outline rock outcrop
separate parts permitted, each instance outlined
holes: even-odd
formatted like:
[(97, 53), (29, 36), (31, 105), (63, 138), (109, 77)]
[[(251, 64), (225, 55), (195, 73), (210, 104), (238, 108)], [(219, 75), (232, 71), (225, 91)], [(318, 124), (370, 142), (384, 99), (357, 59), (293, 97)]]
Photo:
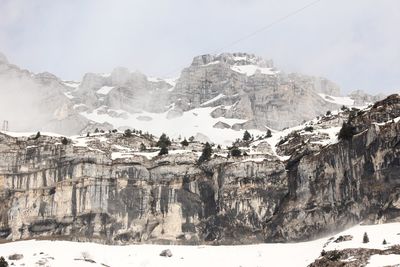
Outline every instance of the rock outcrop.
[(231, 107), (225, 112), (225, 117), (244, 119), (254, 121), (253, 128), (265, 129), (266, 125), (275, 129), (281, 129), (285, 127), (294, 126), (300, 123), (304, 120), (308, 120), (338, 106), (331, 103), (326, 103), (317, 93), (322, 93), (337, 96), (341, 93), (339, 87), (327, 79), (296, 74), (286, 74), (276, 69), (271, 61), (267, 61), (259, 57), (244, 53), (238, 53), (230, 54), (226, 53), (215, 56), (207, 55), (195, 57), (191, 65), (183, 70), (181, 75), (176, 84), (175, 88), (171, 93), (171, 98), (175, 104), (186, 110), (204, 105), (213, 106), (225, 105)]
[[(400, 178), (400, 95), (393, 95), (365, 110), (345, 110), (339, 114), (329, 115), (282, 133), (274, 133), (273, 137), (259, 136), (256, 141), (242, 142), (240, 149), (247, 153), (240, 157), (228, 157), (228, 150), (214, 147), (215, 155), (203, 164), (196, 164), (203, 145), (193, 142), (183, 149), (178, 142), (171, 145), (169, 155), (157, 156), (158, 150), (153, 148), (156, 140), (148, 134), (135, 134), (130, 138), (118, 133), (106, 133), (66, 141), (57, 136), (15, 137), (0, 133), (0, 239), (5, 240), (36, 238), (87, 240), (108, 243), (142, 243), (146, 242), (188, 244), (210, 243), (215, 244), (233, 244), (272, 241), (306, 240), (359, 223), (395, 221), (399, 219)], [(338, 140), (335, 136), (344, 120), (353, 127), (352, 138)], [(277, 139), (276, 134), (282, 134), (281, 140)]]

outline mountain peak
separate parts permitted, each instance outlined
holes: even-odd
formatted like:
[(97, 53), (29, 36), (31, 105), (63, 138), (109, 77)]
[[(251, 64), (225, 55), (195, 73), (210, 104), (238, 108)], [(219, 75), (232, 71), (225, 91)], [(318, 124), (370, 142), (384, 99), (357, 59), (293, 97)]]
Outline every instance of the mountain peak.
[(273, 60), (267, 60), (261, 57), (248, 53), (238, 52), (236, 53), (222, 53), (217, 55), (207, 54), (198, 56), (193, 59), (192, 66), (195, 66), (211, 64), (216, 64), (221, 62), (230, 65), (234, 66), (251, 65), (255, 65), (261, 67), (273, 68)]

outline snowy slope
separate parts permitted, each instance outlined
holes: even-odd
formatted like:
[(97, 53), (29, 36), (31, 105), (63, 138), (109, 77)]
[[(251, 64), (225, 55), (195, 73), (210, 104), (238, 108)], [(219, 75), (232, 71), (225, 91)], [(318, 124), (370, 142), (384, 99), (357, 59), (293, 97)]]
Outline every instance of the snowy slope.
[(354, 100), (349, 97), (342, 97), (332, 96), (320, 93), (318, 95), (326, 101), (330, 103), (337, 104), (337, 105), (352, 106), (354, 105)]
[[(210, 266), (229, 267), (240, 266), (244, 267), (261, 266), (306, 266), (318, 256), (321, 248), (325, 240), (317, 240), (317, 241), (294, 244), (266, 244), (242, 246), (176, 246), (154, 245), (109, 246), (90, 243), (80, 243), (61, 241), (22, 241), (0, 245), (0, 254), (7, 256), (16, 253), (24, 254), (24, 259), (17, 261), (13, 261), (16, 266), (38, 266), (34, 264), (41, 260), (46, 262), (46, 266), (68, 267), (105, 266), (101, 264), (114, 267), (136, 266), (145, 267), (158, 267), (162, 266), (167, 267), (171, 266), (176, 267), (199, 267)], [(159, 256), (160, 252), (165, 249), (170, 249), (173, 255), (169, 258)], [(83, 259), (84, 256), (95, 261), (97, 263), (91, 263), (76, 259)], [(290, 258), (285, 256), (290, 254)]]
[[(400, 223), (363, 226), (359, 225), (337, 234), (333, 238), (330, 236), (309, 242), (291, 243), (262, 244), (242, 246), (183, 246), (161, 245), (144, 245), (112, 246), (89, 243), (82, 243), (62, 241), (22, 241), (0, 244), (0, 255), (7, 257), (15, 253), (23, 254), (23, 259), (16, 261), (8, 261), (16, 266), (38, 266), (37, 262), (42, 261), (44, 266), (71, 267), (102, 266), (123, 267), (127, 266), (154, 267), (162, 266), (167, 267), (172, 266), (176, 267), (183, 266), (199, 267), (210, 266), (229, 267), (284, 266), (295, 267), (306, 266), (318, 258), (322, 250), (329, 250), (361, 247), (383, 249), (395, 244), (400, 244)], [(373, 255), (369, 261), (369, 267), (391, 265), (400, 263), (400, 255)], [(332, 242), (341, 235), (352, 235), (354, 240), (338, 243)], [(158, 256), (163, 249), (170, 249), (173, 255), (171, 258)], [(368, 232), (370, 242), (366, 244), (362, 243), (363, 232)], [(388, 241), (388, 245), (382, 245), (383, 237)], [(83, 261), (84, 258), (91, 260), (95, 262)]]
[[(230, 119), (222, 117), (218, 118), (212, 118), (210, 114), (216, 107), (205, 107), (203, 108), (197, 108), (183, 113), (182, 116), (168, 119), (167, 117), (168, 111), (163, 113), (153, 113), (145, 112), (130, 114), (127, 113), (127, 118), (120, 118), (112, 117), (107, 114), (99, 114), (96, 110), (90, 113), (86, 112), (80, 113), (85, 117), (96, 122), (102, 123), (106, 122), (111, 123), (115, 128), (124, 127), (129, 127), (149, 132), (159, 137), (163, 132), (173, 138), (195, 136), (200, 133), (206, 136), (211, 142), (223, 145), (230, 145), (235, 139), (243, 137), (243, 131), (236, 131), (232, 129), (222, 129), (214, 128), (213, 125), (220, 121), (228, 124), (231, 126), (236, 123), (242, 123), (247, 120), (235, 119)], [(257, 130), (251, 130), (250, 132), (255, 135), (265, 133)], [(143, 117), (150, 118), (146, 120), (142, 120)]]

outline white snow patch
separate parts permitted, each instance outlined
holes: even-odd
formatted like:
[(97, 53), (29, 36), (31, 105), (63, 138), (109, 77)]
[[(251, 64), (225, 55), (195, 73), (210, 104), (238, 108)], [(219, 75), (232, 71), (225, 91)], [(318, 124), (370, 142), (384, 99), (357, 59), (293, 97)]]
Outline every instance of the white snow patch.
[(151, 82), (158, 82), (162, 81), (162, 79), (155, 77), (147, 77), (147, 80)]
[[(306, 266), (319, 257), (322, 250), (328, 251), (336, 249), (355, 248), (369, 248), (384, 249), (395, 244), (400, 244), (400, 236), (398, 235), (400, 223), (392, 223), (366, 226), (358, 225), (335, 235), (324, 248), (330, 236), (309, 242), (289, 243), (273, 243), (249, 245), (227, 246), (186, 246), (164, 245), (150, 245), (146, 244), (140, 245), (115, 246), (81, 242), (57, 241), (38, 241), (34, 240), (13, 242), (0, 244), (0, 252), (6, 257), (15, 253), (23, 254), (23, 259), (16, 261), (8, 261), (16, 266), (35, 266), (40, 259), (46, 261), (46, 266), (53, 267), (75, 266), (79, 267), (108, 265), (113, 267), (117, 263), (118, 267), (133, 266), (149, 267), (162, 266), (166, 267), (173, 266), (182, 267), (191, 266), (196, 267), (215, 266), (216, 261), (220, 267), (241, 266), (245, 267), (268, 266)], [(369, 261), (369, 267), (393, 265), (400, 263), (400, 255), (373, 255)], [(353, 235), (353, 240), (337, 243), (333, 242), (338, 236), (346, 234)], [(170, 249), (173, 255), (171, 258), (158, 256), (163, 249)], [(365, 244), (361, 242), (365, 231), (369, 235), (370, 242)], [(75, 259), (82, 259), (84, 255), (96, 263), (91, 263)], [(384, 238), (388, 241), (388, 245), (381, 245)], [(354, 258), (347, 258), (344, 262), (350, 262)]]
[(88, 106), (85, 104), (75, 104), (74, 106), (73, 104), (73, 109), (75, 109), (81, 107)]
[[(338, 235), (352, 235), (353, 239), (349, 241), (340, 242), (340, 243), (331, 242), (325, 249), (327, 251), (329, 250), (340, 249), (340, 250), (348, 248), (367, 248), (384, 249), (389, 246), (395, 244), (400, 244), (400, 235), (398, 235), (400, 227), (400, 223), (386, 223), (388, 224), (366, 225), (358, 225), (348, 229), (334, 236), (334, 240), (340, 236)], [(368, 233), (367, 234), (369, 238), (369, 243), (363, 243), (363, 239), (364, 233)], [(384, 239), (387, 241), (388, 245), (383, 245), (382, 243)]]
[[(166, 78), (164, 79), (156, 77), (147, 77), (147, 80), (151, 82), (159, 82), (163, 81), (167, 83), (173, 87), (175, 87), (176, 83), (176, 82), (179, 78), (180, 77), (170, 78)], [(173, 88), (170, 88), (169, 91), (173, 91), (171, 89)]]
[(84, 137), (74, 137), (76, 138), (72, 138), (73, 142), (73, 146), (86, 147), (88, 147), (87, 140), (88, 142), (88, 139)]
[(133, 154), (143, 156), (147, 158), (147, 159), (151, 159), (155, 157), (159, 154), (159, 151), (156, 151), (152, 152), (136, 152)]
[[(163, 245), (150, 245), (146, 244), (140, 245), (112, 246), (92, 243), (61, 241), (38, 241), (34, 240), (13, 242), (0, 245), (1, 254), (7, 256), (15, 253), (24, 254), (23, 260), (11, 261), (17, 266), (35, 266), (39, 260), (46, 260), (46, 266), (53, 267), (85, 267), (90, 266), (97, 267), (102, 265), (124, 267), (132, 266), (145, 267), (185, 267), (189, 266), (194, 267), (215, 266), (217, 262), (219, 267), (242, 267), (271, 266), (306, 266), (318, 256), (325, 239), (311, 242), (284, 244), (263, 244), (242, 246), (185, 246)], [(159, 257), (160, 251), (170, 249), (173, 257)], [(83, 261), (83, 256), (94, 261), (93, 263)]]
[(260, 67), (256, 65), (234, 65), (236, 66), (231, 66), (231, 69), (235, 71), (240, 73), (245, 74), (248, 76), (252, 76), (253, 75), (257, 72), (259, 71), (260, 72), (263, 74), (270, 75), (274, 75), (278, 73), (278, 71), (274, 71), (272, 68), (266, 68)]
[[(301, 125), (293, 127), (280, 131), (270, 131), (272, 132), (272, 136), (268, 138), (265, 139), (265, 141), (269, 144), (272, 150), (273, 154), (279, 158), (282, 161), (288, 160), (290, 157), (289, 155), (278, 155), (276, 151), (276, 146), (280, 140), (286, 136), (293, 131), (299, 130), (304, 128), (304, 125)], [(264, 140), (260, 141), (260, 142), (264, 141)]]
[(377, 125), (382, 126), (386, 124), (391, 123), (393, 121), (395, 123), (399, 122), (400, 121), (400, 117), (397, 117), (392, 120), (393, 119), (391, 119), (385, 122), (379, 123), (374, 123)]
[(81, 82), (69, 81), (62, 81), (63, 84), (69, 87), (75, 88), (79, 87), (80, 83)]
[(64, 94), (67, 98), (72, 99), (75, 97), (70, 93), (72, 92), (64, 92)]
[(258, 157), (256, 158), (249, 158), (242, 161), (243, 162), (261, 162), (265, 160), (265, 157)]
[(233, 60), (236, 61), (240, 61), (247, 60), (247, 57), (245, 56), (237, 56), (233, 57)]
[(205, 67), (203, 66), (215, 65), (220, 63), (220, 61), (213, 61), (209, 63), (208, 63), (202, 66)]
[(201, 106), (204, 106), (212, 103), (224, 97), (225, 96), (224, 94), (220, 94), (215, 97), (201, 104)]
[(322, 129), (316, 129), (313, 131), (321, 133), (325, 133), (329, 135), (329, 139), (325, 139), (317, 142), (312, 142), (314, 143), (318, 143), (324, 145), (333, 144), (338, 142), (338, 134), (341, 128), (342, 127), (330, 127), (332, 128)]
[(112, 86), (104, 86), (102, 87), (98, 90), (96, 92), (97, 94), (101, 94), (106, 95), (115, 87)]
[[(236, 131), (232, 129), (221, 129), (213, 128), (213, 125), (219, 121), (232, 125), (236, 123), (242, 123), (247, 120), (222, 118), (212, 118), (210, 114), (216, 107), (203, 107), (194, 109), (184, 112), (182, 116), (169, 120), (167, 118), (168, 111), (161, 113), (155, 113), (143, 112), (139, 114), (142, 116), (147, 116), (152, 118), (152, 121), (138, 120), (137, 118), (137, 114), (127, 114), (128, 118), (120, 118), (112, 117), (107, 114), (98, 114), (96, 110), (92, 113), (84, 112), (80, 113), (80, 114), (93, 121), (101, 123), (107, 122), (111, 124), (116, 128), (125, 126), (146, 131), (155, 135), (158, 136), (164, 133), (175, 139), (179, 137), (179, 136), (188, 138), (191, 136), (195, 136), (199, 133), (203, 134), (216, 144), (229, 145), (235, 140), (243, 137), (243, 131)], [(250, 130), (249, 133), (256, 135), (265, 133), (257, 130)]]
[(174, 78), (168, 78), (164, 79), (164, 81), (174, 87), (175, 87), (176, 83), (179, 78), (180, 77), (176, 77)]
[(129, 158), (133, 156), (133, 153), (119, 152), (112, 152), (111, 157), (112, 160), (123, 158)]
[(322, 93), (319, 93), (317, 94), (327, 102), (332, 103), (339, 105), (352, 106), (354, 105), (354, 100), (349, 97), (339, 97), (327, 95)]
[(394, 265), (398, 266), (400, 263), (400, 255), (390, 254), (388, 255), (372, 255), (369, 260), (369, 262), (366, 267), (375, 267), (390, 266), (394, 266)]

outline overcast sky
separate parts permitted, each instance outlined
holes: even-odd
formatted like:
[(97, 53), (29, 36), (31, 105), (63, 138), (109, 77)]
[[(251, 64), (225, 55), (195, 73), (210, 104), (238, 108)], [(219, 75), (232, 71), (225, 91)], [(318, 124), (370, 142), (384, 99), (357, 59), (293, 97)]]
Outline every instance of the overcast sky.
[[(0, 0), (0, 50), (8, 57), (9, 61), (35, 72), (49, 71), (64, 79), (80, 80), (85, 72), (110, 72), (115, 66), (125, 66), (133, 70), (138, 70), (150, 76), (178, 76), (176, 72), (189, 64), (194, 56), (219, 51), (228, 44), (261, 28), (313, 1), (310, 0), (124, 0)], [(371, 93), (400, 91), (400, 0), (323, 0), (265, 31), (225, 49), (228, 52), (250, 52), (273, 60), (277, 66), (287, 72), (293, 71), (324, 76), (338, 83), (345, 93), (357, 89), (363, 89)]]

